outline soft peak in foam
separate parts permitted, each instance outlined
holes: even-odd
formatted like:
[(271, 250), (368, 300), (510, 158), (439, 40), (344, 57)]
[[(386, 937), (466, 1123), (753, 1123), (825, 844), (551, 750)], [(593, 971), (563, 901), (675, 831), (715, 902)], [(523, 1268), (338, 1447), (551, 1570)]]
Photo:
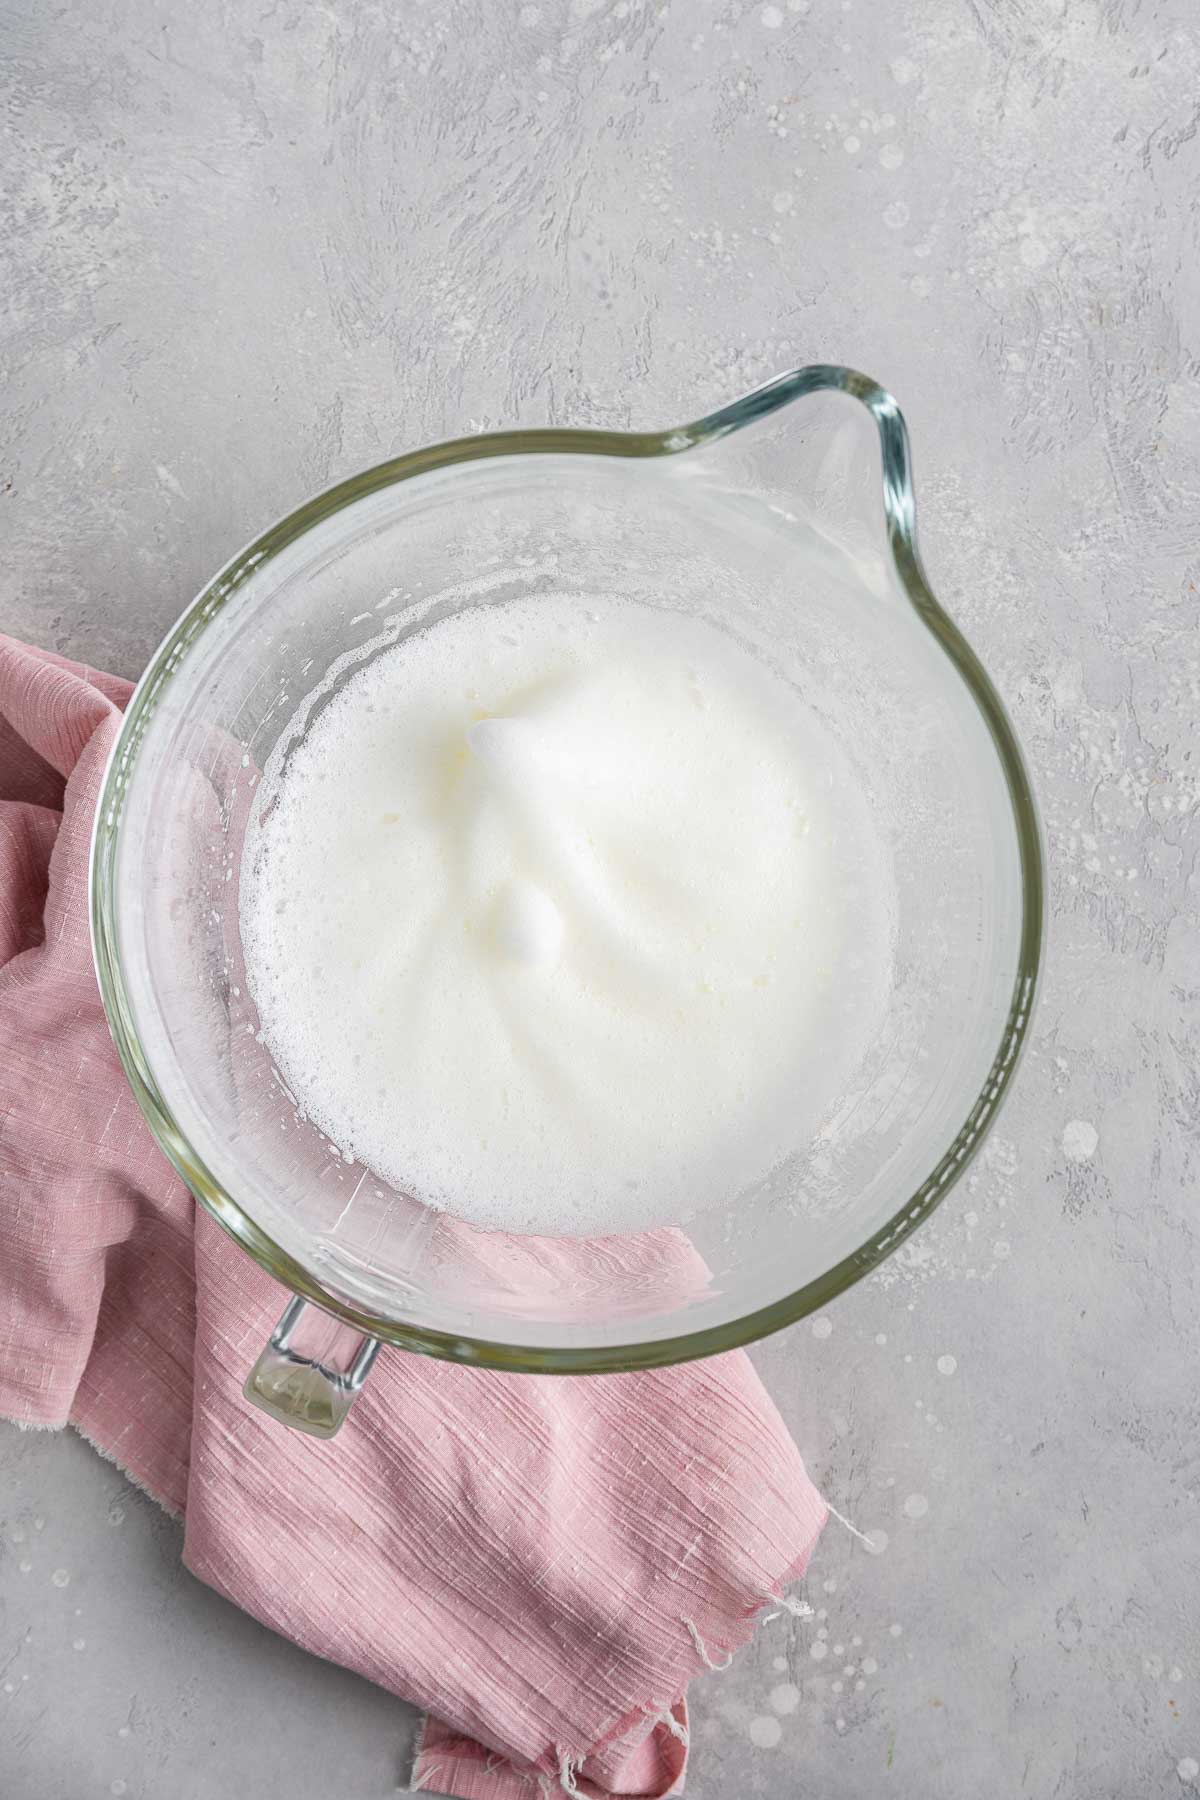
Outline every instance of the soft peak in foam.
[(549, 747), (536, 725), (527, 719), (507, 717), (489, 717), (477, 721), (467, 732), (467, 743), (474, 757), (496, 775), (509, 780), (519, 780), (539, 772), (544, 772), (551, 757)]
[(516, 965), (531, 969), (550, 967), (558, 961), (563, 946), (565, 926), (562, 914), (545, 892), (531, 882), (517, 877), (502, 890), (496, 902), (493, 927), (496, 944)]
[(739, 1192), (808, 1139), (872, 1036), (888, 984), (889, 912), (883, 862), (853, 769), (790, 687), (712, 625), (631, 603), (560, 596), (462, 612), (381, 653), (328, 702), (281, 768), (268, 768), (244, 867), (241, 912), (248, 975), (267, 1044), (306, 1114), (342, 1148), (394, 1184), (476, 1223), (516, 1231), (593, 1234), (673, 1221)]

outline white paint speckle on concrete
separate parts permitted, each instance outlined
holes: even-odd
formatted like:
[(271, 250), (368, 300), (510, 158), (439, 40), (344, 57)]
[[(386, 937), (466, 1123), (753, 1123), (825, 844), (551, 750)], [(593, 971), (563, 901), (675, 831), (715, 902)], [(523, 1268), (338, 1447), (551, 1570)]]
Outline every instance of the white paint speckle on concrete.
[(782, 1736), (782, 1726), (778, 1718), (770, 1715), (758, 1715), (751, 1720), (748, 1727), (748, 1734), (752, 1743), (760, 1748), (769, 1749), (778, 1745)]
[(1076, 1119), (1069, 1122), (1063, 1129), (1061, 1142), (1063, 1154), (1069, 1162), (1080, 1163), (1091, 1160), (1097, 1149), (1099, 1137), (1096, 1127), (1089, 1121)]
[(788, 1715), (796, 1710), (800, 1702), (800, 1689), (792, 1683), (780, 1683), (771, 1690), (769, 1702), (774, 1711), (781, 1715)]

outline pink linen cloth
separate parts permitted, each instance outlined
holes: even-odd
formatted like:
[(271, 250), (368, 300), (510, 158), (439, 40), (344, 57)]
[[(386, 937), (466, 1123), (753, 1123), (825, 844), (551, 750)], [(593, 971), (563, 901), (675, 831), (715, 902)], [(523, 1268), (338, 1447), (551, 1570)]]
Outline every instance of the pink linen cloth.
[(681, 1792), (687, 1735), (683, 1695), (690, 1679), (748, 1640), (761, 1607), (803, 1572), (827, 1513), (774, 1407), (741, 1352), (662, 1372), (567, 1379), (489, 1374), (386, 1350), (337, 1440), (326, 1443), (288, 1431), (246, 1403), (240, 1388), (287, 1297), (195, 1204), (153, 1142), (117, 1063), (93, 975), (86, 902), (90, 829), (99, 785), (130, 685), (0, 636), (0, 1413), (26, 1426), (72, 1423), (185, 1523), (184, 1560), (193, 1572), (275, 1631), (419, 1704), (429, 1713), (412, 1785), (470, 1800), (539, 1800), (543, 1794), (657, 1796)]

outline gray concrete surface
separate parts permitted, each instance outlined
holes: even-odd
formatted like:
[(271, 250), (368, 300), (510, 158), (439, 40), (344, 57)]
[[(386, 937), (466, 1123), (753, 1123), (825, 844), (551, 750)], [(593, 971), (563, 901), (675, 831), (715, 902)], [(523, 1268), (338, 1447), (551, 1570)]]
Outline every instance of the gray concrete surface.
[[(773, 1620), (730, 1672), (697, 1685), (692, 1799), (1020, 1796), (1129, 1800), (1200, 1789), (1200, 1437), (1197, 710), (1200, 703), (1200, 36), (1194, 0), (775, 0), (556, 0), (450, 3), (2, 0), (0, 62), (4, 82), (0, 626), (131, 675), (201, 581), (253, 532), (311, 490), (392, 450), (484, 425), (661, 423), (718, 402), (787, 365), (847, 359), (893, 388), (914, 432), (925, 553), (934, 579), (1007, 695), (1035, 767), (1053, 864), (1052, 952), (1032, 1053), (984, 1158), (932, 1226), (828, 1315), (763, 1346), (756, 1359), (827, 1493), (888, 1545), (874, 1557), (833, 1526), (810, 1572), (817, 1621)], [(75, 1438), (0, 1433), (0, 1787), (6, 1800), (208, 1800), (268, 1794), (365, 1800), (400, 1782), (413, 1721), (397, 1701), (272, 1639), (179, 1571), (177, 1529)]]

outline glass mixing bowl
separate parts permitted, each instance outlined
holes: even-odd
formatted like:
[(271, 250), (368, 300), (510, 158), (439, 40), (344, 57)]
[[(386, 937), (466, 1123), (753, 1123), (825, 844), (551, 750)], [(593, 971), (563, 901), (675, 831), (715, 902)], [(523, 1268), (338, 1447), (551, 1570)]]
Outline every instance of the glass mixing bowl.
[[(1033, 799), (1013, 730), (983, 666), (930, 592), (917, 554), (907, 434), (894, 400), (866, 377), (838, 366), (796, 370), (695, 423), (655, 434), (546, 430), (472, 437), (397, 458), (331, 488), (259, 537), (201, 592), (157, 652), (130, 702), (98, 807), (92, 866), (92, 922), (100, 989), (123, 1065), (158, 1142), (200, 1201), (240, 1244), (295, 1295), (246, 1388), (256, 1402), (321, 1436), (336, 1430), (381, 1341), (449, 1360), (521, 1371), (574, 1373), (645, 1368), (729, 1349), (804, 1316), (879, 1264), (940, 1202), (979, 1146), (1010, 1080), (1030, 1016), (1042, 936), (1042, 860)], [(708, 619), (790, 680), (853, 760), (894, 867), (894, 979), (881, 1028), (812, 1139), (769, 1178), (667, 1231), (593, 1241), (521, 1239), (459, 1225), (345, 1160), (299, 1113), (261, 1041), (241, 959), (237, 901), (244, 836), (265, 761), (283, 756), (307, 694), (334, 690), (373, 654), (452, 612), (550, 591), (617, 594)]]

